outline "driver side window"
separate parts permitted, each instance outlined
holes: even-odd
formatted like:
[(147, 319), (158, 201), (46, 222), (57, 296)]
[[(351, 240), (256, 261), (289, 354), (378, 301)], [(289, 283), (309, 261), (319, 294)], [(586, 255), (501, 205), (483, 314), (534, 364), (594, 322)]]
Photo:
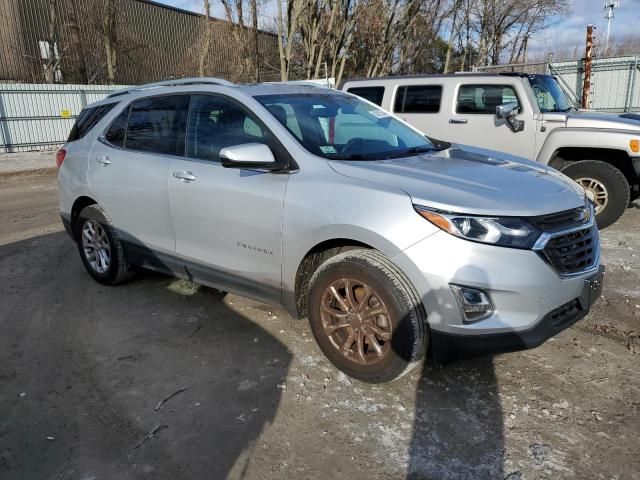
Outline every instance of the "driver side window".
[(486, 85), (461, 85), (458, 91), (456, 109), (456, 113), (473, 114), (488, 114), (495, 115), (497, 106), (509, 103), (516, 103), (521, 111), (521, 106), (515, 91), (511, 86), (501, 85)]
[(264, 128), (262, 128), (260, 122), (241, 106), (225, 98), (208, 95), (194, 95), (192, 97), (187, 129), (186, 157), (208, 160), (219, 161), (219, 153), (223, 148), (247, 143), (259, 143), (268, 144)]

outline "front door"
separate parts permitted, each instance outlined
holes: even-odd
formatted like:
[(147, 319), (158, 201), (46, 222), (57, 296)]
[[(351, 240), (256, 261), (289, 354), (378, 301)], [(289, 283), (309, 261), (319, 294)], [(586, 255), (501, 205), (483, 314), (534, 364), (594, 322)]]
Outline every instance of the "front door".
[[(449, 115), (446, 140), (454, 142), (508, 153), (524, 157), (528, 159), (534, 159), (536, 125), (530, 112), (522, 112), (522, 105), (513, 86), (502, 84), (460, 84), (456, 93), (453, 108), (453, 113)], [(506, 121), (496, 117), (496, 107), (500, 105), (514, 102), (521, 106), (520, 114), (516, 117), (524, 122), (524, 130), (517, 132), (512, 131)], [(530, 113), (525, 118), (525, 113)]]
[(185, 158), (173, 160), (169, 181), (171, 211), (176, 234), (176, 252), (191, 278), (202, 283), (269, 302), (279, 303), (281, 290), (282, 221), (285, 190), (289, 175), (253, 170), (223, 168), (219, 159), (219, 152), (224, 147), (257, 142), (269, 145), (272, 140), (267, 128), (240, 104), (228, 98), (214, 95), (194, 95), (191, 100)]

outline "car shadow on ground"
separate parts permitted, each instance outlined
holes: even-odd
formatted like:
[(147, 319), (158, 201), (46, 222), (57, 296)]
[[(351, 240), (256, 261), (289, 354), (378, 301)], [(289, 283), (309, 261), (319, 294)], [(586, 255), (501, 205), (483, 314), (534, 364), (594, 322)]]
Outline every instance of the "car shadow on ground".
[[(414, 421), (407, 468), (407, 479), (449, 479), (504, 478), (504, 452), (503, 417), (492, 357), (488, 356), (456, 361), (445, 365), (436, 364), (429, 354), (427, 360), (421, 366), (420, 378), (416, 388)], [(423, 299), (424, 305), (439, 305), (438, 311), (445, 316), (447, 311), (452, 311), (457, 318), (460, 314), (451, 291), (439, 292), (431, 291)], [(477, 285), (486, 285), (490, 284), (486, 272), (472, 264), (453, 274), (452, 279), (463, 279)]]
[(407, 478), (411, 480), (423, 479), (504, 478), (503, 469), (504, 455), (503, 418), (493, 367), (493, 361), (489, 356), (472, 360), (464, 361), (444, 367), (425, 364), (417, 388), (413, 431), (409, 452)]
[(84, 271), (71, 240), (63, 232), (32, 238), (0, 247), (0, 291), (3, 301), (0, 325), (0, 470), (1, 478), (222, 478), (241, 476), (261, 431), (276, 416), (282, 392), (276, 386), (285, 379), (292, 356), (285, 346), (258, 325), (230, 307), (221, 293), (205, 288), (191, 289), (168, 277), (145, 272), (123, 287), (106, 287), (98, 284)]

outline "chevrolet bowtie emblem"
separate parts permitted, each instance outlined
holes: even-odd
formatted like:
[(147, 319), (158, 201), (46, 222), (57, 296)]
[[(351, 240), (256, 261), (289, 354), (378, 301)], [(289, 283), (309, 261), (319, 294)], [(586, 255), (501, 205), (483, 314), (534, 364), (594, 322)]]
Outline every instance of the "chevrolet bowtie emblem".
[(585, 208), (581, 210), (580, 215), (580, 221), (584, 223), (588, 223), (589, 222), (591, 217), (591, 213), (590, 209), (586, 208)]

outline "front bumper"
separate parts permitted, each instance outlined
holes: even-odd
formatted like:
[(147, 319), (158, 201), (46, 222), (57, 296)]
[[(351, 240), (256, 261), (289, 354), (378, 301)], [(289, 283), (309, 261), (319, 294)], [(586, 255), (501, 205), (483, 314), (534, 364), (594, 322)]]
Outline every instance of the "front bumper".
[(584, 280), (585, 284), (581, 296), (555, 309), (547, 314), (535, 326), (523, 331), (499, 333), (495, 334), (465, 335), (453, 334), (432, 330), (430, 354), (436, 362), (446, 364), (457, 360), (489, 354), (505, 353), (534, 348), (571, 326), (588, 314), (591, 306), (601, 295), (604, 266), (600, 266), (597, 274), (589, 279)]
[[(585, 287), (605, 269), (598, 264), (578, 276), (563, 277), (536, 252), (529, 250), (510, 249), (466, 241), (443, 232), (438, 232), (394, 257), (394, 261), (406, 273), (418, 292), (425, 308), (431, 334), (431, 349), (435, 360), (445, 363), (454, 359), (484, 354), (507, 352), (535, 347), (574, 323), (587, 314), (591, 305), (599, 295), (594, 295), (585, 300)], [(486, 319), (465, 323), (451, 288), (451, 284), (480, 289), (489, 295), (494, 306), (494, 313)]]

